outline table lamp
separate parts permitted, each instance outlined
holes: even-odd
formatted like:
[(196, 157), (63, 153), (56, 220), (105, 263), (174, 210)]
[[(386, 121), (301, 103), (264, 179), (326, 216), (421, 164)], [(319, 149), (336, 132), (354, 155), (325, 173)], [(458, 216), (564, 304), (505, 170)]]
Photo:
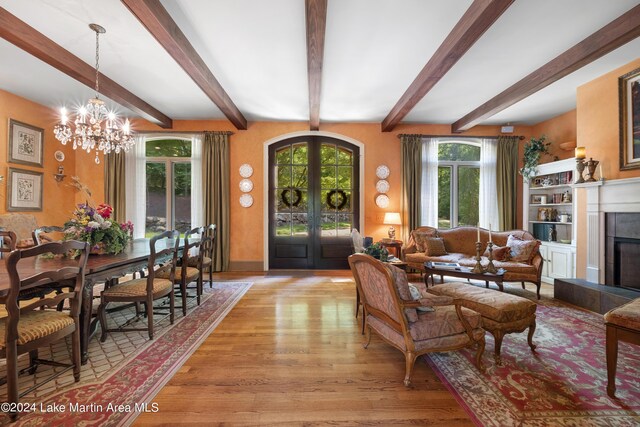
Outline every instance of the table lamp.
[(395, 229), (392, 225), (401, 225), (401, 220), (400, 213), (394, 212), (386, 212), (384, 218), (383, 224), (390, 225), (388, 232), (389, 239), (395, 239)]

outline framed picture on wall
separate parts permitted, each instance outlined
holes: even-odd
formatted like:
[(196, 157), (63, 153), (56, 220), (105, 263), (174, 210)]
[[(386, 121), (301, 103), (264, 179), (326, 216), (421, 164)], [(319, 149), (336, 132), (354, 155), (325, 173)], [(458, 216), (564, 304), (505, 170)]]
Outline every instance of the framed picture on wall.
[(44, 133), (43, 129), (24, 123), (11, 119), (9, 121), (9, 145), (8, 162), (43, 167), (43, 137)]
[(620, 169), (623, 170), (640, 168), (640, 67), (624, 75), (619, 78), (620, 125)]
[(8, 183), (7, 206), (7, 211), (42, 211), (43, 179), (43, 173), (10, 167), (8, 170)]

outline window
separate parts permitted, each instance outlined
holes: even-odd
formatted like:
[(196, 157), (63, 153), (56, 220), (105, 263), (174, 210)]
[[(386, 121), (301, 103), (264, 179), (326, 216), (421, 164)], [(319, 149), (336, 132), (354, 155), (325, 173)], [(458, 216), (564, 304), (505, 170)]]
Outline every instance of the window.
[(145, 235), (148, 237), (168, 229), (175, 229), (183, 233), (191, 229), (191, 171), (192, 141), (188, 139), (157, 139), (153, 140), (146, 140), (146, 210)]
[(465, 225), (476, 226), (479, 221), (480, 166), (480, 157), (481, 149), (479, 143), (455, 142), (438, 142), (438, 228), (451, 228)]

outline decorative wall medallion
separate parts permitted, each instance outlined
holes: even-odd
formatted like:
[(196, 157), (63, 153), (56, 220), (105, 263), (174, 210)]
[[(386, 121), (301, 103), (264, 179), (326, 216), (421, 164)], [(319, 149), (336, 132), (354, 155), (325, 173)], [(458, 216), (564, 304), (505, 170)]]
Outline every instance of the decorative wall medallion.
[(59, 150), (54, 153), (54, 155), (55, 159), (59, 162), (63, 162), (65, 159), (65, 154), (61, 151)]
[(377, 196), (375, 200), (376, 205), (380, 208), (387, 208), (389, 205), (389, 198), (385, 194), (381, 194)]
[(253, 197), (249, 194), (244, 194), (242, 195), (241, 195), (239, 200), (242, 207), (247, 208), (253, 205)]
[(251, 180), (247, 179), (242, 179), (239, 184), (240, 190), (244, 193), (250, 192), (253, 188), (253, 184)]
[(253, 168), (248, 164), (244, 164), (240, 166), (239, 171), (240, 175), (244, 178), (248, 178), (252, 176), (253, 172)]
[(376, 176), (380, 179), (385, 179), (389, 176), (390, 172), (389, 168), (385, 165), (381, 165), (376, 168)]
[(384, 194), (388, 192), (390, 188), (389, 182), (385, 180), (379, 180), (376, 184), (376, 188), (377, 192)]

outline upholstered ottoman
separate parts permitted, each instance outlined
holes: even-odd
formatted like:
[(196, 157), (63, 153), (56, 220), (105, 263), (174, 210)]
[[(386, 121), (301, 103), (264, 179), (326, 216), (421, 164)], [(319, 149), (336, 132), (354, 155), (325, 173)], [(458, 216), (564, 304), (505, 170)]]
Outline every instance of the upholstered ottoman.
[(460, 301), (461, 305), (482, 314), (482, 327), (493, 335), (495, 340), (494, 356), (497, 363), (501, 364), (501, 350), (502, 340), (505, 334), (523, 331), (529, 327), (528, 343), (532, 351), (537, 347), (531, 342), (536, 326), (536, 304), (528, 299), (494, 290), (481, 288), (468, 284), (456, 282), (442, 284), (429, 288), (427, 292), (438, 295), (446, 295)]
[(623, 341), (633, 344), (640, 345), (640, 297), (626, 304), (611, 310), (604, 315), (604, 319), (606, 326), (606, 354), (608, 378), (607, 392), (610, 397), (615, 397), (615, 381), (618, 353), (618, 341)]

